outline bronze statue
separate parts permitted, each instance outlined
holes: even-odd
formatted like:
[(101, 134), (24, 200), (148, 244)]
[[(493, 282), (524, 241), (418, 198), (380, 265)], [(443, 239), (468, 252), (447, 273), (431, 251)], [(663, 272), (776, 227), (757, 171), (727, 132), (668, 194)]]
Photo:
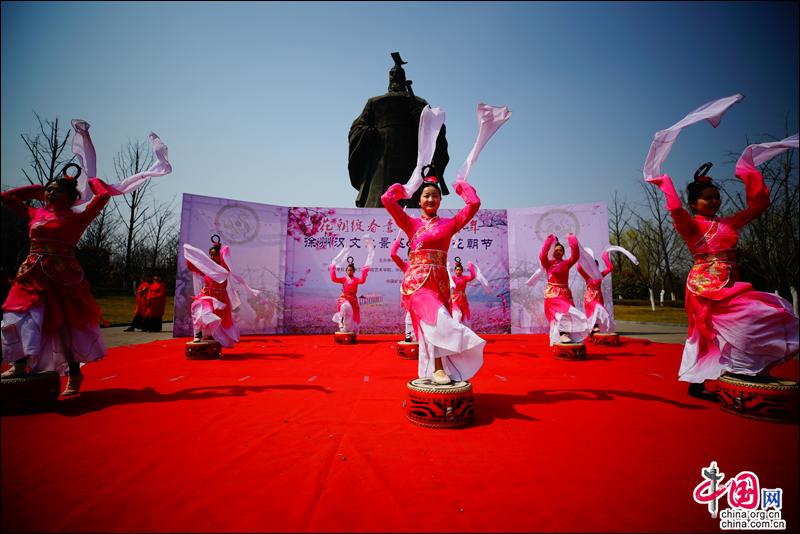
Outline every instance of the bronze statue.
[[(406, 183), (417, 163), (418, 133), (420, 115), (427, 102), (414, 94), (411, 88), (412, 80), (407, 80), (402, 65), (407, 63), (400, 58), (399, 52), (392, 54), (395, 64), (389, 72), (389, 88), (386, 94), (369, 99), (360, 115), (352, 124), (349, 134), (349, 154), (348, 167), (351, 184), (358, 192), (355, 203), (357, 207), (382, 207), (380, 196), (394, 183)], [(444, 124), (438, 136), (434, 155), (432, 163), (442, 186), (442, 195), (450, 194), (443, 179), (444, 170), (449, 160)], [(419, 207), (419, 191), (404, 203), (409, 207)]]

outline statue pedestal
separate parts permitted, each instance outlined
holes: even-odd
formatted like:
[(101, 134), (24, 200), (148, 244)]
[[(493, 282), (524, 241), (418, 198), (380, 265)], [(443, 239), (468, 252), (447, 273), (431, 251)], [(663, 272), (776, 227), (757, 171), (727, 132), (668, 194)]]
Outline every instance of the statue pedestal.
[(582, 343), (557, 343), (553, 345), (553, 354), (556, 359), (576, 361), (582, 361), (587, 359), (586, 345)]
[(591, 342), (597, 345), (616, 346), (620, 346), (619, 334), (612, 332), (598, 332), (591, 335)]
[(418, 342), (413, 342), (399, 341), (396, 345), (398, 355), (401, 359), (418, 360)]
[(218, 359), (221, 354), (221, 347), (220, 343), (214, 340), (194, 340), (186, 343), (185, 352), (186, 358), (192, 360), (201, 360)]
[(2, 392), (2, 414), (8, 414), (45, 411), (52, 408), (58, 400), (61, 388), (61, 381), (58, 372), (47, 372), (31, 374), (23, 377), (7, 378), (0, 380), (0, 388)]
[(723, 374), (718, 381), (717, 394), (723, 411), (746, 417), (765, 421), (778, 422), (797, 422), (798, 414), (798, 383), (793, 381), (764, 376), (747, 376)]
[(335, 343), (346, 344), (356, 344), (356, 334), (353, 332), (334, 332), (334, 339)]
[(472, 423), (474, 412), (474, 401), (471, 382), (465, 381), (459, 381), (444, 385), (437, 385), (427, 378), (418, 378), (411, 380), (407, 383), (408, 397), (403, 403), (406, 413), (407, 419), (413, 423), (428, 428), (456, 428), (466, 426)]

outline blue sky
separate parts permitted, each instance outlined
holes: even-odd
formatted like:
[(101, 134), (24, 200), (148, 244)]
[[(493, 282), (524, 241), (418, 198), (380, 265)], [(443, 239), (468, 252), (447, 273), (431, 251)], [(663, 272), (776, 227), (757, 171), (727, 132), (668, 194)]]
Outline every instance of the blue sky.
[[(567, 203), (609, 202), (614, 190), (632, 202), (640, 201), (641, 169), (654, 133), (671, 125), (702, 103), (737, 92), (746, 97), (730, 110), (717, 130), (703, 122), (683, 131), (664, 167), (680, 187), (703, 161), (714, 161), (713, 177), (731, 176), (730, 152), (739, 152), (765, 132), (780, 136), (798, 131), (798, 4), (794, 2), (589, 3), (533, 2), (224, 2), (2, 2), (1, 152), (3, 188), (23, 184), (28, 157), (19, 134), (36, 130), (34, 110), (44, 118), (87, 119), (97, 149), (99, 176), (115, 182), (113, 158), (129, 139), (144, 140), (152, 129), (168, 144), (174, 173), (158, 180), (154, 193), (164, 201), (183, 192), (283, 205), (353, 207), (356, 193), (347, 176), (348, 130), (368, 98), (386, 92), (392, 51), (400, 51), (416, 94), (446, 111), (450, 162), (444, 177), (450, 183), (477, 135), (476, 103), (508, 106), (514, 114), (483, 151), (470, 176), (486, 208), (514, 208)], [(452, 194), (442, 207), (459, 208), (462, 201)]]

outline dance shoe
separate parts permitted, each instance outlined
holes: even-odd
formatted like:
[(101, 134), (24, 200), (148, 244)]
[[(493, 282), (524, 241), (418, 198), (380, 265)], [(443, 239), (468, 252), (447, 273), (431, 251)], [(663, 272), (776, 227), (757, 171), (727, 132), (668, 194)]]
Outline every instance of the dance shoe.
[(26, 365), (22, 364), (17, 364), (14, 362), (12, 362), (11, 367), (5, 371), (1, 375), (0, 373), (0, 378), (5, 379), (15, 378), (19, 378), (27, 376)]
[(560, 337), (560, 342), (563, 343), (571, 343), (571, 338), (566, 334), (561, 334)]
[(432, 380), (435, 384), (444, 385), (452, 383), (450, 377), (446, 374), (444, 370), (437, 370), (433, 373)]
[(68, 377), (67, 384), (63, 392), (62, 391), (62, 396), (69, 396), (78, 394), (83, 380), (83, 374), (69, 374)]

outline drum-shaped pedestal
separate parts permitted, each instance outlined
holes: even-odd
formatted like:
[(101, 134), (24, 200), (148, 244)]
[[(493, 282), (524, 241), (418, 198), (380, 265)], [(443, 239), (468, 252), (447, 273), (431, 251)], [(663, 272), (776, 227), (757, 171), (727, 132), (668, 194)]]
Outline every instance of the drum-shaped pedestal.
[(466, 426), (472, 422), (474, 413), (474, 401), (471, 382), (459, 381), (444, 385), (434, 384), (430, 378), (417, 378), (407, 382), (408, 398), (403, 402), (408, 420), (418, 425), (430, 428), (454, 428)]
[(418, 358), (418, 342), (413, 342), (400, 341), (396, 344), (398, 356), (402, 359), (417, 360)]
[(334, 332), (334, 339), (335, 343), (348, 344), (352, 344), (356, 343), (356, 334), (353, 332)]
[(60, 375), (56, 372), (43, 372), (15, 378), (5, 378), (0, 381), (0, 388), (2, 392), (2, 414), (8, 414), (45, 411), (53, 407), (57, 401), (60, 393), (61, 385)]
[(587, 356), (586, 347), (584, 343), (557, 343), (553, 345), (553, 354), (556, 359), (579, 361), (586, 360)]
[(220, 357), (221, 351), (221, 347), (220, 343), (214, 340), (194, 340), (186, 343), (185, 353), (187, 359), (196, 360), (201, 360), (216, 359)]
[(595, 345), (618, 346), (620, 345), (619, 334), (612, 332), (597, 332), (591, 335), (591, 340)]
[(732, 375), (723, 374), (718, 381), (717, 392), (721, 407), (726, 412), (760, 420), (776, 422), (797, 422), (798, 414), (798, 383), (790, 380), (770, 377)]

